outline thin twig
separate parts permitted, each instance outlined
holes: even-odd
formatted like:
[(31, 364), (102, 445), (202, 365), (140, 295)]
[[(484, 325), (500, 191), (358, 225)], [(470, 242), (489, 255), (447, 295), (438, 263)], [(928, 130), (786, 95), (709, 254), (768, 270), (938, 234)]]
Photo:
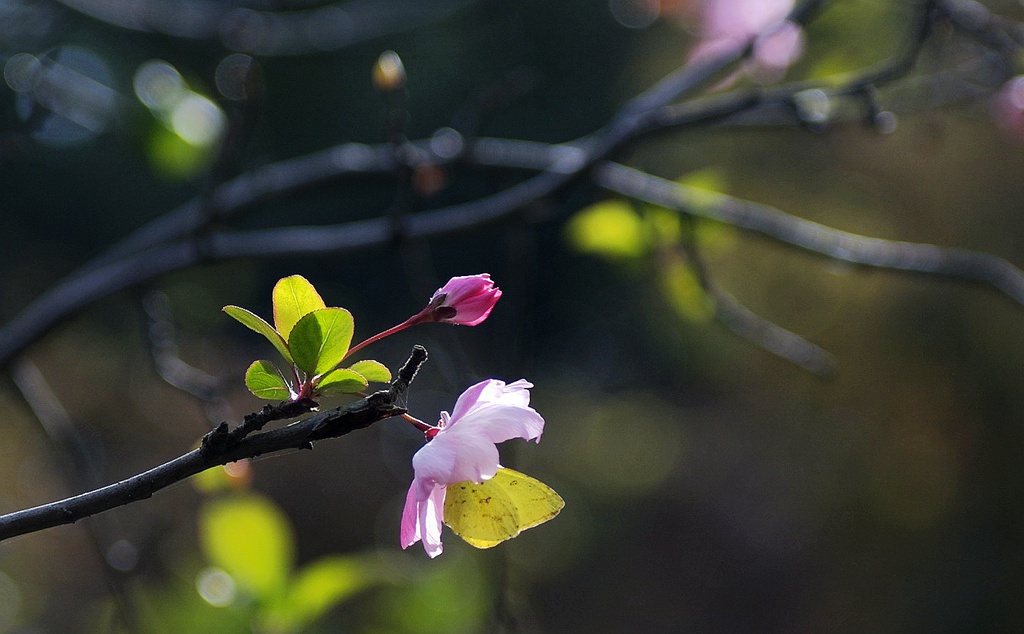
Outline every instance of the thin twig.
[(703, 289), (713, 301), (714, 318), (735, 335), (821, 378), (830, 378), (834, 376), (837, 365), (833, 355), (799, 335), (782, 327), (752, 311), (715, 283), (700, 252), (700, 248), (693, 231), (689, 231), (689, 238), (682, 247), (686, 258), (690, 261)]

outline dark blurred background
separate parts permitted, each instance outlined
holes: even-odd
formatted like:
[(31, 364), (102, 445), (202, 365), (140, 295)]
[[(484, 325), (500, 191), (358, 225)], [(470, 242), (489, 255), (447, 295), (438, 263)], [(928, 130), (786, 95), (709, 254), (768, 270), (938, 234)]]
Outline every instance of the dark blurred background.
[[(398, 550), (398, 526), (419, 433), (397, 420), (303, 451), (254, 461), (248, 490), (273, 501), (292, 527), (296, 567), (336, 554), (358, 559), (368, 587), (339, 602), (303, 632), (1008, 632), (1024, 630), (1024, 309), (990, 288), (841, 265), (721, 226), (703, 249), (712, 276), (749, 308), (832, 352), (840, 363), (835, 378), (823, 380), (682, 309), (667, 296), (655, 261), (579, 252), (566, 225), (576, 212), (609, 197), (583, 180), (499, 223), (443, 238), (332, 256), (209, 263), (100, 299), (32, 345), (14, 367), (63, 408), (70, 431), (40, 424), (12, 381), (0, 387), (0, 511), (14, 511), (124, 478), (188, 451), (218, 418), (237, 419), (261, 405), (241, 383), (248, 363), (273, 354), (268, 344), (219, 311), (230, 303), (270, 316), (270, 287), (283, 275), (302, 274), (328, 302), (353, 312), (358, 340), (406, 319), (450, 276), (489, 272), (505, 293), (489, 320), (474, 329), (427, 324), (369, 348), (368, 355), (396, 369), (417, 342), (431, 353), (407, 399), (411, 413), (430, 422), (467, 386), (485, 377), (534, 381), (533, 404), (548, 422), (542, 443), (503, 445), (503, 462), (550, 483), (567, 502), (560, 517), (490, 551), (474, 551), (446, 532), (444, 556), (429, 562), (420, 549)], [(0, 86), (0, 322), (6, 322), (53, 284), (121, 238), (232, 175), (348, 141), (385, 143), (387, 99), (371, 83), (371, 69), (383, 50), (398, 52), (408, 74), (409, 139), (476, 117), (478, 135), (565, 142), (597, 130), (631, 97), (683, 63), (698, 36), (693, 7), (684, 2), (466, 2), (402, 29), (320, 52), (251, 55), (262, 71), (262, 96), (243, 103), (217, 92), (216, 70), (232, 52), (223, 35), (200, 39), (119, 27), (50, 1), (0, 0), (0, 55), (7, 82)], [(855, 122), (824, 129), (723, 127), (664, 132), (628, 147), (618, 159), (669, 179), (697, 174), (720, 190), (854, 233), (982, 250), (1024, 265), (1020, 231), (1024, 146), (992, 118), (990, 92), (941, 107), (913, 98), (890, 135)], [(126, 509), (0, 544), (0, 631), (24, 633), (122, 631), (264, 631), (241, 599), (219, 608), (196, 592), (196, 577), (210, 568), (196, 514), (214, 496), (184, 482)], [(863, 68), (898, 51), (918, 4), (857, 0), (832, 5), (806, 30), (807, 48), (789, 76), (812, 79)], [(393, 176), (328, 182), (229, 221), (237, 228), (330, 224), (383, 215), (396, 198)], [(214, 407), (166, 384), (155, 370), (145, 305), (163, 301), (181, 359), (226, 383)], [(25, 70), (41, 60), (63, 64), (86, 78), (95, 107), (71, 121), (25, 97)], [(522, 179), (517, 172), (451, 168), (444, 189), (417, 202), (424, 210), (479, 197)], [(146, 76), (170, 84), (210, 132), (185, 139), (175, 127), (175, 109), (146, 92)], [(242, 115), (244, 133), (226, 161), (215, 160), (219, 126)], [(929, 49), (920, 64), (934, 69), (955, 61), (951, 35)], [(514, 85), (508, 102), (481, 109), (481, 100), (500, 86)], [(266, 2), (255, 10), (307, 10), (304, 2)], [(987, 4), (1010, 19), (1023, 17), (1016, 2)]]

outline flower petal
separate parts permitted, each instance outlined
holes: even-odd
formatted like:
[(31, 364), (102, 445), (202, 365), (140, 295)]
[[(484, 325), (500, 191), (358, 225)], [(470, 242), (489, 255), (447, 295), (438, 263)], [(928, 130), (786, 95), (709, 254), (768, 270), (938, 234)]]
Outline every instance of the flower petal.
[(432, 558), (440, 554), (443, 550), (441, 539), (444, 503), (446, 487), (417, 478), (413, 482), (408, 491), (403, 512), (400, 535), (400, 542), (403, 549), (407, 548), (418, 541), (422, 541), (427, 554)]
[[(432, 319), (441, 322), (472, 326), (480, 323), (485, 320), (502, 294), (501, 290), (494, 286), (489, 274), (453, 277), (431, 297)], [(440, 302), (435, 306), (435, 300)]]
[(441, 538), (446, 487), (442, 485), (435, 485), (431, 491), (429, 497), (420, 505), (420, 515), (419, 528), (422, 542), (425, 550), (430, 558), (435, 558), (443, 552), (443, 546)]
[(517, 407), (528, 408), (530, 397), (529, 389), (534, 386), (523, 378), (507, 385), (502, 381), (495, 379), (487, 379), (468, 388), (458, 399), (450, 417), (451, 421), (447, 426), (449, 427), (459, 419), (464, 417), (475, 411), (488, 405), (498, 403)]
[(413, 465), (417, 479), (426, 479), (442, 484), (451, 484), (468, 481), (480, 482), (493, 476), (498, 467), (499, 454), (493, 441), (480, 434), (464, 434), (443, 436), (439, 433), (437, 437), (419, 450), (413, 457)]

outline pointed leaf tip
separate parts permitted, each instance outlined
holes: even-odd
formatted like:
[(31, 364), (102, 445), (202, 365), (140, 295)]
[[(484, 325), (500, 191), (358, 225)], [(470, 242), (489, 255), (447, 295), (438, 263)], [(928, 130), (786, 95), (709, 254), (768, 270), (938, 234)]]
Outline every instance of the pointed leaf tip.
[(227, 314), (252, 330), (262, 335), (269, 340), (288, 363), (292, 363), (292, 358), (289, 349), (283, 337), (268, 323), (257, 315), (246, 309), (237, 306), (229, 305), (221, 309)]
[(273, 309), (275, 326), (283, 339), (289, 340), (291, 331), (297, 322), (304, 316), (316, 310), (327, 307), (312, 284), (299, 274), (280, 279), (276, 284), (272, 292)]

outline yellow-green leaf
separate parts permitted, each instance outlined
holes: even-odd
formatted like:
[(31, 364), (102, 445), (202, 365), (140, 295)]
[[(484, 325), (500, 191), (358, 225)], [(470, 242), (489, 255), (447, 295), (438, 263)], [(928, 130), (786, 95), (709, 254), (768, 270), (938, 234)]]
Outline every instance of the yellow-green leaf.
[(610, 200), (601, 202), (581, 210), (570, 220), (566, 228), (567, 237), (573, 247), (584, 253), (589, 253), (609, 258), (623, 258), (630, 259), (640, 257), (648, 251), (648, 244), (641, 219), (626, 201)]
[(316, 310), (325, 308), (325, 303), (311, 283), (301, 276), (295, 275), (280, 279), (276, 284), (272, 293), (274, 319), (277, 330), (282, 338), (287, 341), (294, 326), (302, 317)]
[(317, 383), (316, 388), (317, 393), (324, 396), (329, 396), (341, 394), (349, 394), (362, 391), (368, 387), (368, 380), (360, 374), (349, 369), (335, 369), (324, 374)]
[(671, 305), (682, 318), (695, 323), (706, 323), (713, 318), (715, 309), (714, 299), (706, 292), (693, 268), (680, 258), (672, 258), (664, 262), (660, 270), (662, 288)]
[(250, 365), (246, 372), (245, 383), (248, 389), (257, 397), (269, 400), (284, 400), (291, 397), (291, 391), (285, 378), (275, 364), (266, 360), (257, 360)]
[(227, 314), (252, 330), (262, 335), (269, 340), (288, 362), (292, 364), (292, 358), (285, 341), (279, 333), (268, 323), (257, 315), (246, 309), (237, 306), (229, 305), (221, 309)]
[(288, 343), (295, 363), (302, 370), (313, 375), (320, 375), (332, 369), (339, 364), (348, 352), (354, 328), (352, 316), (347, 310), (340, 308), (323, 308), (304, 315), (292, 328)]
[(203, 550), (212, 563), (225, 571), (242, 587), (261, 600), (271, 600), (283, 594), (293, 565), (294, 541), (290, 525), (278, 507), (266, 498), (253, 494), (244, 494), (211, 501), (202, 507), (199, 518), (199, 532)]
[(348, 556), (334, 555), (317, 560), (298, 571), (282, 601), (271, 607), (264, 618), (264, 630), (272, 632), (294, 632), (301, 631), (333, 607), (380, 580), (380, 576), (364, 559)]
[(386, 383), (391, 381), (392, 376), (388, 368), (382, 364), (374, 360), (362, 360), (351, 365), (348, 369), (362, 375), (367, 381), (374, 382)]

